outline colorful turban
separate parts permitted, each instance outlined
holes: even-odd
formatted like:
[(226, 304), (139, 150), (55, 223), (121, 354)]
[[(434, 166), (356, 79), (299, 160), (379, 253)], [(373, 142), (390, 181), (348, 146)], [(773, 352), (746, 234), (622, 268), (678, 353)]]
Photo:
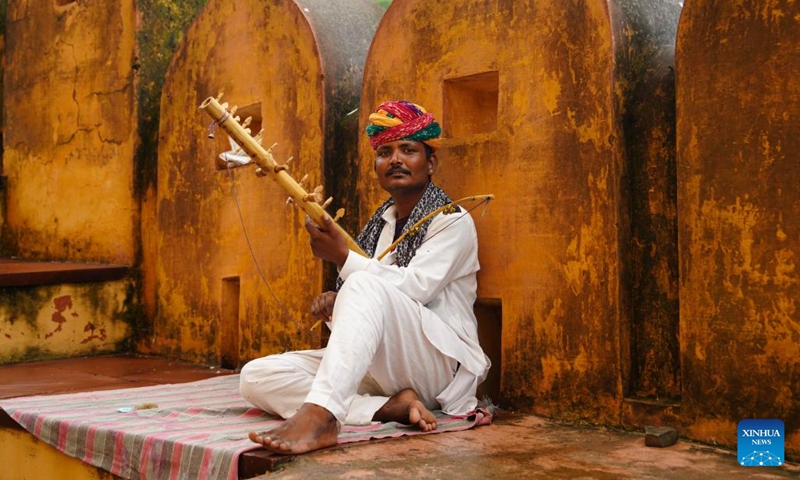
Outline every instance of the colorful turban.
[(421, 106), (405, 101), (387, 101), (380, 104), (375, 113), (370, 114), (366, 131), (373, 149), (377, 149), (380, 145), (397, 140), (411, 140), (423, 142), (435, 150), (440, 143), (441, 128), (435, 120), (433, 115), (429, 113)]

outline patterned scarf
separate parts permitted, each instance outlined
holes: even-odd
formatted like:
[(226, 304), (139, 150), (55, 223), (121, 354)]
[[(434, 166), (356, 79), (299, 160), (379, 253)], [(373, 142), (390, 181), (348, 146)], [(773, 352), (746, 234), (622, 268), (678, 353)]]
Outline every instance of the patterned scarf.
[[(450, 198), (442, 189), (430, 182), (427, 188), (409, 216), (402, 233), (404, 233), (424, 217), (438, 208), (451, 202)], [(379, 238), (386, 222), (382, 217), (386, 210), (395, 203), (390, 197), (378, 208), (356, 239), (356, 243), (363, 249), (369, 258), (374, 257)], [(418, 227), (418, 233), (408, 235), (395, 247), (396, 257), (396, 262), (398, 266), (406, 267), (414, 256), (418, 247), (422, 244), (432, 219), (430, 219)], [(343, 282), (341, 278), (337, 278), (336, 290), (338, 291)]]

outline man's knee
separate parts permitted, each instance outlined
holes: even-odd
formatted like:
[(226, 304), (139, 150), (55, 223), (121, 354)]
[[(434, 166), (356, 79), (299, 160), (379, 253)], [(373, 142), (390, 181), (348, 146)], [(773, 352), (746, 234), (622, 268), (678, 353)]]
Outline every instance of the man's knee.
[(248, 383), (252, 382), (255, 377), (259, 374), (262, 369), (256, 366), (257, 363), (263, 363), (259, 361), (263, 359), (257, 359), (247, 363), (241, 368), (240, 375), (240, 384)]
[(340, 289), (340, 294), (346, 291), (357, 295), (361, 298), (368, 297), (372, 297), (385, 295), (391, 290), (396, 288), (381, 277), (365, 271), (358, 271), (350, 274)]
[(259, 379), (264, 376), (263, 367), (255, 365), (264, 359), (256, 359), (244, 365), (240, 372), (239, 381), (240, 379), (239, 387), (241, 395), (248, 400), (255, 395), (255, 390), (260, 383)]
[(312, 377), (290, 354), (279, 354), (257, 359), (247, 363), (241, 370), (239, 388), (241, 396), (250, 403), (266, 412), (287, 418), (295, 412), (302, 403), (302, 399), (307, 395)]
[(380, 278), (368, 272), (364, 271), (357, 271), (350, 274), (347, 278), (342, 287), (355, 288), (359, 288), (370, 284), (370, 283), (380, 279)]
[(240, 374), (240, 392), (244, 398), (249, 399), (263, 391), (265, 386), (275, 382), (280, 377), (286, 375), (287, 372), (296, 372), (294, 366), (279, 355), (272, 355), (266, 357), (255, 359), (245, 364), (242, 368)]

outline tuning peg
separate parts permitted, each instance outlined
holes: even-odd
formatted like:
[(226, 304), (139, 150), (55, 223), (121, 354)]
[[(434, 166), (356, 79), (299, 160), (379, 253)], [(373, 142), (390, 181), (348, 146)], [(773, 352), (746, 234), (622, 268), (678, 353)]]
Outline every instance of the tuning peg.
[(311, 203), (311, 202), (316, 203), (322, 203), (322, 192), (323, 186), (317, 186), (312, 193), (307, 194), (303, 199), (305, 201)]
[(224, 92), (222, 91), (220, 91), (215, 99), (219, 102), (222, 98), (224, 96)]
[(293, 156), (289, 157), (283, 165), (277, 165), (274, 167), (274, 171), (276, 172), (288, 170), (289, 168), (288, 164), (293, 160)]
[(229, 105), (226, 101), (225, 103), (221, 104), (221, 106), (223, 110), (227, 110)]
[(230, 110), (229, 114), (234, 115), (238, 109), (238, 106), (234, 105)]
[(248, 116), (244, 121), (242, 124), (242, 127), (248, 127), (252, 120), (252, 116)]
[(323, 195), (323, 187), (320, 185), (314, 189), (313, 194), (316, 203), (322, 203), (324, 198)]
[[(267, 173), (260, 167), (255, 170), (255, 174), (260, 177), (263, 177), (267, 175)], [(289, 198), (291, 198), (290, 196)]]
[(299, 186), (302, 187), (304, 186), (306, 179), (307, 181), (308, 175), (307, 173), (306, 175), (304, 175), (298, 183)]
[(262, 144), (264, 129), (262, 128), (256, 135), (254, 138), (255, 141), (260, 145)]
[(339, 208), (336, 213), (333, 219), (334, 222), (337, 222), (344, 216), (345, 210), (344, 208)]
[(322, 205), (323, 210), (324, 209), (328, 207), (331, 203), (333, 201), (333, 197), (329, 197)]
[(267, 150), (271, 152), (272, 149), (277, 146), (277, 142), (275, 143), (273, 143)]

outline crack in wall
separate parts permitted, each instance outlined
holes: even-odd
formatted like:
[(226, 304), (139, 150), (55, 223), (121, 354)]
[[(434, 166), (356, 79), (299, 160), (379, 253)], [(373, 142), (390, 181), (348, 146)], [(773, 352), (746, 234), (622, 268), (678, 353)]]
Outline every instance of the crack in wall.
[(124, 145), (124, 136), (116, 137), (108, 136), (104, 136), (100, 128), (107, 124), (105, 118), (101, 112), (100, 118), (95, 120), (92, 126), (81, 127), (81, 118), (82, 112), (81, 105), (81, 101), (94, 98), (98, 99), (98, 102), (104, 105), (109, 102), (113, 102), (112, 96), (123, 95), (132, 88), (131, 82), (127, 82), (120, 87), (112, 90), (91, 92), (80, 99), (78, 90), (80, 74), (81, 70), (75, 53), (76, 49), (75, 45), (67, 42), (59, 41), (60, 44), (67, 47), (71, 50), (71, 55), (74, 65), (74, 72), (72, 78), (73, 85), (71, 99), (75, 106), (75, 129), (70, 135), (59, 135), (55, 145), (60, 146), (67, 145), (74, 141), (77, 134), (83, 132), (88, 134), (95, 130), (98, 139), (101, 143), (119, 146)]
[[(79, 124), (80, 112), (80, 103), (78, 100), (78, 85), (79, 69), (77, 57), (75, 51), (75, 45), (70, 43), (59, 40), (57, 43), (57, 50), (67, 46), (71, 51), (71, 56), (74, 66), (74, 73), (72, 79), (72, 93), (71, 97), (75, 107), (75, 123), (74, 130), (70, 135), (62, 134), (61, 132), (57, 135), (56, 144), (58, 146), (66, 145), (72, 142), (76, 135), (80, 130)], [(62, 121), (59, 118), (59, 128)]]

